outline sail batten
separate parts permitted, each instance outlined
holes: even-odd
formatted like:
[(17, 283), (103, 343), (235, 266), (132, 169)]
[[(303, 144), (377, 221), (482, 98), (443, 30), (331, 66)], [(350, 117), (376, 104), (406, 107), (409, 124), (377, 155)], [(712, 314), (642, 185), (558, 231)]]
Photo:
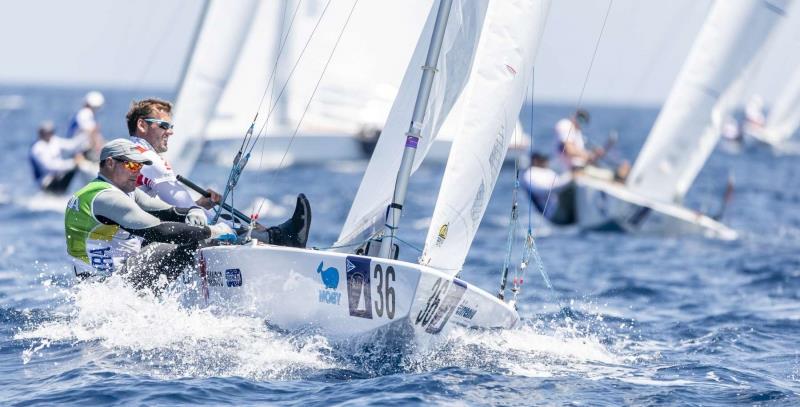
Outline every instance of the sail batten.
[(715, 108), (724, 94), (762, 47), (775, 25), (784, 14), (790, 0), (743, 0), (716, 2), (711, 10), (667, 99), (630, 173), (627, 183), (631, 189), (647, 197), (666, 202), (681, 202), (705, 162), (710, 155), (720, 136), (719, 121), (713, 114), (720, 114), (720, 110)]

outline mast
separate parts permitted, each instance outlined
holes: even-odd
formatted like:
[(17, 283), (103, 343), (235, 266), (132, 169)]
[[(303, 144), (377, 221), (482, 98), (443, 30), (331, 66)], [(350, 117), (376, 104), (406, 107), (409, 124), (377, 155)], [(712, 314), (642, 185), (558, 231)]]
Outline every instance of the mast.
[(396, 180), (393, 198), (388, 208), (384, 230), (384, 236), (380, 248), (379, 257), (386, 258), (390, 257), (393, 242), (402, 212), (413, 162), (425, 118), (425, 114), (441, 49), (445, 31), (453, 0), (441, 0), (438, 11), (425, 64), (422, 68), (423, 73), (409, 129), (406, 134), (406, 142)]

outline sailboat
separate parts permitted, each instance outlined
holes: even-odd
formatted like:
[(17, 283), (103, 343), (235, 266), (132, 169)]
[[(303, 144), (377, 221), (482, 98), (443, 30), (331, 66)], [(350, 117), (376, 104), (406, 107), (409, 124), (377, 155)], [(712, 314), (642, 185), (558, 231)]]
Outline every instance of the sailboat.
[(693, 233), (726, 240), (738, 238), (736, 232), (709, 216), (682, 206), (683, 199), (720, 138), (720, 110), (715, 108), (724, 94), (762, 47), (770, 32), (785, 13), (789, 1), (775, 0), (745, 0), (733, 2), (715, 2), (657, 119), (624, 184), (582, 175), (575, 176), (577, 223), (585, 229), (616, 230), (665, 234)]
[[(541, 0), (435, 0), (377, 145), (334, 250), (315, 250), (272, 246), (253, 241), (247, 244), (204, 248), (200, 252), (200, 270), (186, 281), (200, 304), (218, 304), (229, 310), (258, 315), (284, 329), (312, 329), (332, 339), (352, 339), (381, 332), (393, 332), (385, 338), (413, 338), (413, 343), (426, 344), (457, 326), (483, 328), (511, 328), (520, 320), (514, 304), (462, 280), (464, 261), (493, 189), (524, 100), (549, 3)], [(408, 182), (438, 134), (446, 129), (457, 129), (459, 135), (453, 142), (421, 262), (398, 259), (397, 247), (400, 216)]]

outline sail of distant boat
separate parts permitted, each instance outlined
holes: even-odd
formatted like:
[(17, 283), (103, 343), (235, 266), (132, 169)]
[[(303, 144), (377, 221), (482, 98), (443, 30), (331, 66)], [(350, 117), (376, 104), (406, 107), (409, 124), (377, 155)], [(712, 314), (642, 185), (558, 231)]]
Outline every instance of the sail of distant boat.
[(789, 0), (750, 0), (732, 2), (716, 2), (695, 42), (684, 66), (653, 127), (628, 177), (627, 184), (630, 189), (647, 197), (664, 202), (680, 203), (715, 146), (721, 134), (710, 115), (720, 98), (762, 46), (771, 31), (784, 14)]
[(234, 2), (208, 1), (200, 30), (194, 43), (182, 80), (173, 115), (176, 125), (176, 134), (170, 138), (170, 148), (165, 157), (177, 173), (188, 173), (199, 155), (205, 131), (233, 69), (258, 4), (257, 0), (246, 0)]
[[(294, 137), (319, 136), (314, 139), (350, 139), (362, 126), (383, 123), (421, 26), (408, 23), (429, 9), (429, 3), (423, 0), (398, 2), (343, 0), (334, 2), (284, 0), (256, 2), (250, 13), (251, 23), (234, 23), (235, 15), (226, 18), (225, 24), (218, 24), (214, 0), (204, 20), (202, 34), (197, 38), (176, 106), (176, 130), (166, 157), (180, 173), (186, 173), (198, 157), (205, 140), (241, 139), (259, 109), (259, 119), (255, 130), (268, 138), (268, 150), (282, 156), (295, 145), (290, 143)], [(203, 59), (203, 54), (216, 54), (215, 64), (232, 64), (223, 78), (210, 76), (216, 86), (213, 100), (197, 90), (204, 87), (209, 75), (191, 75), (194, 70), (208, 69), (217, 72), (220, 68)], [(347, 146), (318, 143), (323, 146), (308, 156), (316, 162), (334, 156)], [(222, 30), (244, 31), (239, 40), (240, 53), (217, 39)], [(183, 105), (185, 100), (194, 105), (202, 104), (203, 108)], [(394, 15), (390, 21), (376, 16)], [(344, 39), (337, 47), (337, 39), (341, 33)], [(353, 140), (354, 159), (358, 156)], [(257, 166), (262, 157), (258, 156), (254, 158)]]
[(795, 69), (795, 72), (786, 84), (770, 110), (764, 127), (761, 132), (760, 138), (771, 144), (777, 144), (786, 140), (796, 133), (800, 125), (800, 69)]

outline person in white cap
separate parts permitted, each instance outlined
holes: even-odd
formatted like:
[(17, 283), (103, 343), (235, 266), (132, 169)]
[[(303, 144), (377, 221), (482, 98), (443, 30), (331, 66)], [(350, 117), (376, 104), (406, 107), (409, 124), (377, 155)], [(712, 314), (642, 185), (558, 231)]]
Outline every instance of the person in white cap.
[(224, 223), (206, 226), (195, 226), (197, 218), (205, 218), (205, 213), (199, 207), (187, 208), (176, 208), (148, 195), (136, 187), (136, 180), (142, 167), (153, 162), (142, 154), (129, 139), (115, 139), (104, 145), (100, 153), (100, 168), (98, 177), (76, 192), (68, 204), (65, 214), (65, 234), (68, 253), (72, 256), (75, 274), (80, 277), (97, 276), (105, 277), (115, 273), (123, 273), (137, 288), (154, 287), (163, 274), (170, 282), (193, 262), (196, 249), (207, 239), (236, 238), (233, 230)]
[(96, 121), (96, 113), (104, 104), (105, 100), (103, 94), (97, 91), (90, 91), (85, 96), (83, 105), (72, 118), (68, 127), (66, 134), (66, 138), (76, 138), (85, 139), (89, 146), (84, 154), (89, 160), (96, 160), (100, 149), (104, 142), (100, 127)]
[[(157, 197), (169, 204), (179, 207), (201, 206), (206, 209), (206, 219), (197, 219), (199, 225), (205, 225), (214, 213), (210, 210), (220, 201), (220, 195), (209, 188), (210, 197), (193, 200), (187, 188), (177, 180), (177, 176), (169, 164), (161, 155), (167, 151), (169, 139), (173, 133), (173, 125), (171, 121), (172, 103), (154, 98), (150, 98), (133, 102), (126, 116), (127, 125), (131, 141), (135, 143), (140, 152), (154, 163), (142, 169), (137, 186), (151, 196)], [(276, 245), (296, 247), (305, 247), (310, 226), (311, 216), (310, 204), (304, 194), (298, 194), (295, 211), (290, 219), (280, 225), (267, 228), (256, 222), (252, 236), (260, 241)]]
[(30, 146), (29, 158), (37, 185), (45, 192), (55, 194), (64, 194), (78, 170), (79, 163), (82, 159), (80, 153), (86, 149), (87, 145), (79, 138), (67, 139), (55, 135), (55, 127), (51, 121), (44, 121), (39, 126), (37, 140)]

